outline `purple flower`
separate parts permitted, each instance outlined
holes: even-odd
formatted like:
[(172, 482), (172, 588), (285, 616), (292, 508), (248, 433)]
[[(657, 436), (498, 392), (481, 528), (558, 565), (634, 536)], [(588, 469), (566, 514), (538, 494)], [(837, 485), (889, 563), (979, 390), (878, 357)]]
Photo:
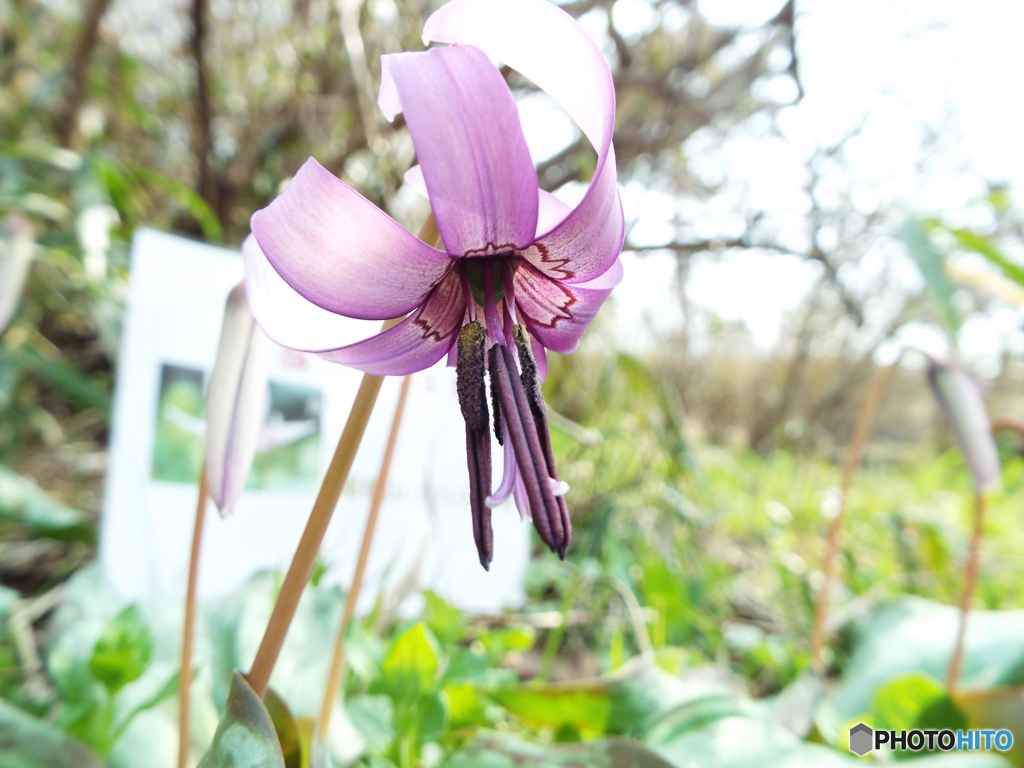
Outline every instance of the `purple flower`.
[[(252, 229), (265, 257), (251, 250), (246, 254), (246, 281), (252, 311), (269, 336), (286, 346), (320, 353), (324, 358), (378, 375), (402, 375), (426, 368), (446, 356), (457, 367), (459, 396), (466, 427), (475, 540), (485, 569), (492, 558), (490, 508), (512, 495), (523, 517), (531, 516), (544, 543), (563, 556), (572, 534), (562, 484), (557, 480), (539, 382), (546, 375), (546, 350), (570, 353), (622, 274), (619, 257), (624, 237), (624, 219), (618, 194), (612, 138), (616, 97), (610, 71), (598, 47), (566, 12), (544, 0), (453, 0), (427, 19), (423, 40), (452, 44), (422, 52), (384, 55), (379, 105), (389, 119), (403, 111), (420, 163), (406, 177), (428, 194), (445, 250), (423, 243), (310, 158), (276, 201), (253, 216)], [(598, 152), (595, 173), (583, 200), (572, 210), (540, 188), (510, 92), (492, 59), (514, 68), (544, 90), (568, 113)], [(401, 323), (367, 340), (343, 346), (331, 340), (336, 315), (373, 320), (408, 314)], [(505, 452), (504, 477), (492, 494), (490, 410), (494, 410), (494, 431)], [(484, 371), (491, 381), (489, 410)]]

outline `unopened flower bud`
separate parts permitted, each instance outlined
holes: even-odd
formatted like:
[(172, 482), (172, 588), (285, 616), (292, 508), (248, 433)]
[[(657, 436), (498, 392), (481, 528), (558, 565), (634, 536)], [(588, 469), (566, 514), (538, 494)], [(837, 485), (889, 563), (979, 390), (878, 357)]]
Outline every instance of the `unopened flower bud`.
[(929, 383), (939, 403), (948, 424), (966, 460), (978, 491), (990, 488), (998, 481), (1000, 473), (999, 459), (991, 429), (991, 425), (978, 384), (955, 363), (930, 359), (927, 372)]
[(244, 284), (240, 284), (228, 295), (216, 360), (210, 379), (207, 395), (207, 425), (206, 464), (209, 492), (223, 515), (229, 514), (242, 492), (258, 447), (263, 420), (267, 389), (268, 340), (255, 322), (248, 306)]

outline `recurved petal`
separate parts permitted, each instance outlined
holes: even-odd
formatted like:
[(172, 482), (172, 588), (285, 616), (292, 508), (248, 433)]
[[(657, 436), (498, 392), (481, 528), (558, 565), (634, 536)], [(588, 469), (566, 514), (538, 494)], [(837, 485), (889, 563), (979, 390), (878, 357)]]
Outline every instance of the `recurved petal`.
[(615, 91), (609, 67), (597, 45), (568, 14), (546, 0), (452, 0), (433, 14), (424, 25), (424, 41), (471, 44), (523, 74), (554, 98), (577, 124), (598, 152), (596, 171), (583, 201), (556, 227), (541, 238), (540, 247), (524, 254), (547, 274), (573, 282), (585, 282), (605, 272), (620, 253), (624, 237), (624, 218), (617, 190), (615, 160), (611, 139), (614, 131)]
[(228, 295), (216, 360), (210, 378), (207, 394), (206, 472), (209, 490), (222, 515), (229, 514), (243, 490), (256, 453), (263, 421), (267, 384), (268, 341), (254, 321), (247, 302), (244, 286), (240, 284)]
[(381, 107), (387, 115), (400, 105), (415, 146), (438, 227), (448, 253), (455, 256), (506, 251), (527, 246), (535, 237), (537, 217), (536, 173), (528, 150), (511, 93), (497, 69), (482, 51), (471, 46), (454, 46), (421, 52), (393, 54), (382, 57)]
[(317, 352), (334, 349), (365, 336), (367, 332), (363, 327), (366, 323), (328, 311), (310, 302), (284, 281), (264, 255), (254, 237), (250, 234), (242, 244), (242, 252), (245, 268), (245, 283), (250, 309), (258, 324), (271, 339), (283, 346), (302, 351)]
[(275, 201), (252, 216), (251, 228), (261, 248), (279, 275), (295, 290), (315, 305), (352, 318), (377, 320), (398, 316), (414, 308), (450, 266), (449, 256), (421, 242), (374, 205), (310, 158)]
[(997, 483), (1000, 475), (999, 458), (991, 428), (991, 422), (987, 413), (981, 391), (976, 382), (956, 364), (929, 359), (928, 380), (939, 403), (949, 426), (966, 460), (977, 488), (981, 490), (988, 489)]
[(523, 264), (516, 270), (514, 281), (514, 295), (519, 312), (523, 317), (531, 334), (546, 348), (559, 353), (568, 353), (575, 350), (582, 335), (611, 291), (622, 278), (621, 261), (616, 260), (605, 274), (586, 284), (571, 285), (552, 279), (531, 265)]
[[(568, 216), (572, 209), (565, 203), (546, 190), (538, 188), (538, 219), (536, 229), (536, 236), (540, 236), (552, 229)], [(420, 165), (414, 165), (406, 171), (403, 177), (406, 184), (419, 194), (429, 199), (429, 195)]]
[(322, 352), (321, 356), (329, 361), (342, 364), (376, 375), (403, 375), (422, 370), (434, 364), (448, 353), (455, 341), (464, 316), (464, 303), (460, 281), (453, 270), (429, 294), (422, 306), (399, 324), (370, 338), (338, 349)]

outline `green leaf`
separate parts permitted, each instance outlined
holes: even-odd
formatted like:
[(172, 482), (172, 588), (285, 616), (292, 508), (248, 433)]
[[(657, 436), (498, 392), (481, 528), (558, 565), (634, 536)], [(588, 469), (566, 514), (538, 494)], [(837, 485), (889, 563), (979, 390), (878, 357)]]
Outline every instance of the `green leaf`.
[(33, 483), (0, 464), (0, 518), (14, 521), (27, 526), (39, 535), (62, 540), (79, 540), (92, 543), (95, 539), (95, 528), (92, 522), (85, 514), (60, 504)]
[(435, 636), (442, 644), (451, 645), (460, 641), (464, 637), (466, 623), (462, 612), (448, 603), (442, 598), (432, 591), (426, 591), (422, 594), (426, 602), (426, 615), (425, 620), (428, 627)]
[(105, 768), (104, 762), (88, 748), (60, 730), (28, 715), (0, 700), (0, 768)]
[(285, 768), (302, 768), (302, 747), (300, 734), (296, 720), (285, 702), (271, 689), (264, 698), (264, 703), (272, 721), (284, 759)]
[(382, 663), (382, 689), (396, 698), (408, 700), (433, 689), (437, 680), (440, 667), (439, 649), (436, 640), (425, 624), (419, 623), (407, 630), (396, 638), (387, 653)]
[(382, 695), (358, 695), (345, 702), (346, 712), (353, 725), (366, 740), (368, 745), (372, 749), (383, 749), (394, 740), (396, 734), (393, 722), (393, 705), (390, 697)]
[(604, 739), (587, 743), (557, 746), (527, 742), (511, 734), (486, 731), (481, 731), (473, 740), (451, 758), (447, 768), (606, 768), (672, 768), (672, 764), (639, 743), (623, 739)]
[(537, 726), (558, 728), (571, 727), (585, 735), (642, 733), (673, 708), (695, 695), (699, 696), (708, 692), (695, 688), (687, 689), (679, 680), (655, 666), (637, 662), (597, 679), (541, 685), (523, 685), (486, 689), (486, 694), (525, 722)]
[(233, 675), (224, 715), (219, 723), (210, 749), (196, 768), (285, 768), (284, 758), (271, 716), (264, 704), (237, 670)]
[(44, 356), (34, 349), (25, 347), (18, 349), (0, 348), (0, 367), (17, 367), (42, 379), (59, 391), (75, 405), (82, 408), (95, 408), (106, 416), (111, 414), (111, 395), (108, 388), (63, 359), (52, 359)]
[(212, 208), (207, 204), (205, 200), (190, 187), (160, 172), (141, 166), (131, 165), (130, 170), (142, 181), (167, 194), (181, 204), (193, 217), (199, 224), (205, 239), (210, 242), (217, 243), (221, 242), (223, 238), (223, 231), (220, 222)]
[[(918, 672), (937, 680), (944, 678), (960, 619), (958, 608), (914, 597), (907, 597), (879, 608), (856, 629), (853, 649), (841, 682), (828, 697), (816, 720), (819, 729), (828, 741), (837, 742), (839, 726), (870, 710), (877, 690), (899, 677)], [(1024, 650), (1024, 610), (1000, 611), (972, 610), (969, 617), (960, 684), (963, 690), (991, 688), (1000, 684), (1014, 669)]]
[(987, 689), (958, 689), (953, 695), (956, 705), (967, 715), (967, 727), (974, 729), (1007, 729), (1014, 733), (1014, 742), (1012, 748), (1003, 754), (1019, 767), (1024, 766), (1024, 738), (1019, 734), (1021, 723), (1024, 723), (1024, 687), (1001, 686)]
[(117, 742), (134, 719), (141, 713), (157, 706), (164, 701), (176, 695), (178, 691), (179, 672), (175, 672), (159, 690), (147, 699), (135, 706), (119, 723), (110, 736), (109, 742), (112, 746)]
[(113, 696), (126, 685), (138, 679), (145, 672), (151, 658), (153, 645), (152, 636), (137, 606), (132, 605), (120, 612), (107, 626), (95, 646), (89, 662), (90, 669), (95, 678), (101, 682)]
[(1024, 268), (1007, 258), (1002, 252), (997, 249), (991, 239), (966, 229), (950, 229), (949, 231), (964, 248), (978, 253), (1000, 268), (1006, 277), (1024, 287)]
[(925, 227), (917, 220), (909, 220), (902, 228), (900, 235), (912, 255), (940, 309), (941, 317), (949, 331), (955, 334), (961, 324), (961, 318), (952, 301), (955, 287), (945, 271), (944, 258), (931, 240)]
[(914, 672), (894, 678), (877, 690), (872, 700), (871, 715), (874, 727), (887, 730), (911, 730), (917, 728), (947, 729), (956, 730), (966, 728), (966, 719), (949, 697), (943, 685), (932, 677), (919, 672)]

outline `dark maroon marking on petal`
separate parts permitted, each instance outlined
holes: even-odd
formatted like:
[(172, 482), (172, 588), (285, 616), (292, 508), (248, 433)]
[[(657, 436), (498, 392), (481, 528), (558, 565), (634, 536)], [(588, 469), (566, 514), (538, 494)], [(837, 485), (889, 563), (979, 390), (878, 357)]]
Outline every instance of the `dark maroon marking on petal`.
[(510, 256), (515, 252), (516, 248), (515, 243), (504, 243), (496, 245), (492, 243), (488, 243), (482, 248), (468, 250), (462, 256), (462, 258), (483, 256), (486, 257)]
[[(552, 309), (550, 319), (546, 321), (535, 317), (524, 306), (524, 302), (518, 299), (517, 306), (520, 313), (529, 319), (531, 324), (536, 326), (553, 329), (560, 320), (570, 320), (574, 318), (570, 308), (578, 302), (578, 297), (572, 292), (570, 288), (544, 274), (531, 266), (526, 266), (516, 271), (517, 282), (516, 287), (517, 294), (521, 297), (525, 296), (536, 306), (542, 306)], [(537, 280), (546, 280), (546, 285), (555, 286), (561, 293), (564, 299), (553, 304), (549, 295), (538, 290)]]
[[(568, 257), (564, 258), (551, 258), (549, 248), (542, 243), (534, 241), (531, 245), (519, 252), (519, 255), (527, 261), (538, 265), (544, 265), (545, 270), (559, 273), (560, 279), (567, 280), (575, 277), (575, 271), (566, 268), (566, 265), (571, 261)], [(537, 258), (533, 259), (526, 255), (532, 251), (537, 254)]]
[[(443, 342), (456, 335), (460, 326), (460, 321), (465, 313), (465, 303), (461, 296), (461, 282), (454, 270), (449, 269), (443, 280), (434, 287), (417, 310), (413, 324), (422, 329), (422, 339), (432, 338), (435, 342)], [(449, 322), (453, 323), (450, 330), (444, 330)]]

